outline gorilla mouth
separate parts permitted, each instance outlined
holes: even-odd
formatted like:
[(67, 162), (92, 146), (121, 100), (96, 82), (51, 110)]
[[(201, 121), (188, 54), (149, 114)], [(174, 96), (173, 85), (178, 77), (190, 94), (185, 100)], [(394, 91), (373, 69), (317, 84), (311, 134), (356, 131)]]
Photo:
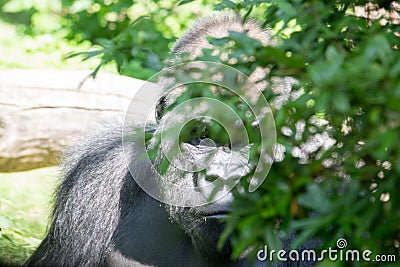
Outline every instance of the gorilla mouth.
[(216, 214), (204, 216), (204, 218), (215, 219), (220, 219), (227, 218), (228, 216), (228, 214), (224, 213), (218, 213), (220, 214)]
[(219, 219), (228, 217), (230, 215), (231, 211), (229, 210), (217, 210), (219, 211), (204, 212), (198, 213), (198, 217), (199, 216), (203, 218)]

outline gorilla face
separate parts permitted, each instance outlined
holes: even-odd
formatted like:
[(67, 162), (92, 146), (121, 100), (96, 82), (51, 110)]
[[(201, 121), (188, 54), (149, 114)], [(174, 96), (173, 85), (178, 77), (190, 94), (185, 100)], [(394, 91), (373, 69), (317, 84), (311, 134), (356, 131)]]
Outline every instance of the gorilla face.
[[(169, 176), (170, 179), (181, 179), (182, 185), (191, 186), (194, 194), (200, 192), (206, 202), (210, 203), (204, 205), (192, 207), (185, 207), (169, 206), (168, 211), (171, 219), (190, 237), (195, 248), (206, 258), (229, 258), (232, 252), (229, 240), (228, 239), (220, 250), (217, 246), (221, 234), (224, 229), (224, 224), (223, 219), (229, 216), (233, 199), (233, 195), (229, 192), (233, 183), (235, 184), (239, 178), (246, 174), (241, 167), (246, 159), (245, 152), (233, 152), (227, 147), (215, 147), (212, 149), (207, 145), (208, 141), (200, 140), (193, 140), (189, 143), (183, 143), (182, 145), (189, 152), (179, 159), (179, 164), (183, 164), (189, 162), (189, 165), (194, 162), (199, 164), (212, 153), (212, 158), (209, 163), (203, 171), (188, 173), (181, 170), (177, 164), (172, 164), (168, 172), (170, 174), (175, 173), (174, 177)], [(170, 197), (182, 197), (183, 201), (189, 196), (180, 196), (178, 192), (169, 191)], [(225, 162), (230, 159), (231, 163), (227, 166)], [(210, 202), (214, 197), (218, 199)]]
[[(229, 259), (232, 251), (229, 240), (226, 241), (222, 248), (218, 249), (219, 238), (224, 229), (223, 219), (229, 216), (233, 196), (230, 190), (251, 170), (248, 161), (250, 145), (240, 145), (241, 135), (234, 132), (232, 141), (230, 135), (221, 131), (215, 137), (215, 131), (207, 131), (213, 121), (191, 119), (194, 118), (207, 117), (203, 111), (214, 108), (206, 101), (197, 99), (196, 106), (190, 106), (174, 114), (170, 108), (174, 106), (177, 99), (185, 92), (194, 92), (189, 99), (195, 99), (198, 84), (175, 88), (163, 96), (158, 103), (156, 110), (158, 127), (155, 134), (163, 133), (164, 142), (160, 142), (156, 162), (159, 167), (166, 158), (170, 164), (168, 168), (162, 176), (161, 183), (162, 192), (164, 199), (173, 200), (166, 203), (180, 203), (179, 207), (171, 204), (167, 207), (171, 220), (177, 224), (190, 238), (195, 248), (206, 258), (220, 258)], [(208, 91), (214, 95), (229, 94), (224, 88), (212, 87)], [(170, 149), (178, 144), (179, 152), (168, 156)], [(228, 124), (233, 125), (234, 121), (229, 120)], [(174, 125), (184, 125), (178, 128)], [(222, 128), (226, 131), (223, 125), (218, 125)], [(169, 131), (171, 137), (167, 136)]]
[[(177, 206), (188, 207), (202, 206), (211, 203), (225, 203), (218, 206), (226, 206), (226, 202), (231, 202), (230, 195), (230, 191), (234, 188), (241, 178), (247, 174), (250, 170), (248, 162), (249, 145), (237, 151), (233, 151), (229, 147), (221, 146), (208, 145), (209, 140), (204, 143), (200, 142), (199, 146), (186, 143), (181, 143), (181, 151), (171, 162), (166, 172), (160, 176), (161, 190), (166, 203)], [(169, 158), (162, 153), (160, 153), (158, 162)], [(208, 211), (205, 208), (204, 212)]]

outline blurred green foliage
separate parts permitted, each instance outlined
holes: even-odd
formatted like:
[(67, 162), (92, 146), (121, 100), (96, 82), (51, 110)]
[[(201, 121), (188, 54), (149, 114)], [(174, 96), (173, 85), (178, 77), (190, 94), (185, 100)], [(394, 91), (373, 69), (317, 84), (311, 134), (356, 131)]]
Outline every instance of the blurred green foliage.
[(109, 63), (115, 63), (117, 70), (122, 74), (137, 78), (146, 79), (161, 69), (177, 36), (182, 34), (189, 24), (199, 17), (204, 16), (212, 10), (213, 1), (199, 1), (181, 6), (179, 1), (163, 1), (101, 0), (0, 0), (0, 19), (18, 26), (19, 31), (24, 34), (34, 36), (45, 34), (57, 36), (76, 44), (90, 42), (95, 46), (88, 52), (73, 51), (65, 57), (69, 58), (76, 56), (82, 56), (85, 60), (94, 56), (101, 60), (91, 75), (95, 76), (98, 70)]

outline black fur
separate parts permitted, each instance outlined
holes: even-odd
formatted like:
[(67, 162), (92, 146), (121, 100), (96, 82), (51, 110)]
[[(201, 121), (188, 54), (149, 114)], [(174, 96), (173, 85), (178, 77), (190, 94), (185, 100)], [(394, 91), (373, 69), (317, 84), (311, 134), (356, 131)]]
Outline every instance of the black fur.
[(114, 125), (102, 125), (102, 131), (86, 138), (79, 142), (65, 155), (65, 159), (62, 165), (64, 179), (57, 189), (55, 196), (55, 204), (52, 216), (52, 223), (46, 237), (29, 260), (27, 265), (42, 266), (104, 266), (115, 228), (139, 202), (142, 192), (132, 178), (127, 168), (123, 154), (121, 138), (122, 134), (122, 127)]
[[(195, 209), (168, 209), (172, 213), (167, 213), (167, 207), (148, 196), (137, 186), (127, 167), (122, 149), (130, 148), (129, 154), (136, 160), (134, 141), (122, 144), (122, 124), (103, 124), (101, 132), (87, 137), (73, 147), (65, 156), (63, 167), (64, 178), (55, 194), (55, 204), (50, 228), (46, 237), (28, 261), (27, 266), (133, 266), (221, 266), (244, 266), (246, 260), (231, 261), (229, 257), (231, 251), (228, 243), (222, 253), (215, 248), (223, 226), (218, 220), (211, 218), (207, 221), (194, 214)], [(137, 171), (134, 175), (144, 175), (149, 177), (154, 175), (152, 168), (139, 159), (134, 162)], [(175, 213), (179, 213), (179, 222), (172, 219)], [(152, 228), (146, 224), (157, 224)], [(141, 251), (141, 247), (146, 247), (146, 251)]]

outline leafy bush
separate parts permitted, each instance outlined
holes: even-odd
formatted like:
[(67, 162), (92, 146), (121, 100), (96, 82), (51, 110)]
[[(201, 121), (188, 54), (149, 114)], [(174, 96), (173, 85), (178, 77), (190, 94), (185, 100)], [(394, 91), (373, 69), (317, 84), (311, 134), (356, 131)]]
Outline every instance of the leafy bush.
[[(78, 55), (86, 59), (96, 56), (100, 61), (99, 66), (93, 70), (93, 76), (95, 76), (100, 67), (104, 67), (109, 62), (116, 64), (116, 69), (125, 75), (142, 79), (146, 79), (161, 69), (173, 43), (178, 35), (182, 34), (189, 24), (199, 16), (205, 16), (211, 9), (213, 1), (199, 1), (185, 5), (180, 5), (178, 1), (143, 1), (121, 0), (116, 1), (104, 0), (59, 0), (55, 1), (49, 0), (16, 0), (4, 1), (0, 0), (0, 19), (18, 26), (21, 33), (34, 36), (46, 34), (52, 34), (52, 38), (57, 37), (55, 41), (60, 42), (61, 37), (73, 44), (79, 44), (78, 48), (72, 53), (68, 54), (67, 58)], [(87, 53), (79, 53), (80, 44), (90, 42), (95, 46)]]
[(98, 68), (91, 74), (95, 76), (100, 67), (113, 60), (121, 74), (143, 79), (146, 79), (162, 69), (169, 53), (171, 46), (176, 39), (176, 35), (181, 34), (188, 22), (196, 18), (195, 14), (205, 14), (210, 8), (210, 4), (202, 3), (193, 4), (189, 7), (183, 7), (176, 1), (139, 1), (135, 3), (129, 0), (123, 0), (114, 2), (106, 0), (94, 0), (85, 2), (78, 0), (63, 1), (63, 11), (67, 14), (63, 26), (69, 30), (67, 38), (81, 40), (89, 40), (101, 47), (93, 51), (73, 54), (69, 57), (82, 55), (85, 60), (95, 56), (100, 56), (102, 60)]
[[(259, 66), (269, 68), (270, 72), (266, 79), (268, 86), (263, 94), (272, 105), (278, 134), (276, 150), (284, 151), (282, 157), (277, 157), (267, 179), (257, 191), (250, 194), (236, 193), (234, 214), (228, 220), (228, 227), (225, 234), (233, 233), (235, 249), (233, 256), (237, 257), (248, 247), (259, 248), (261, 244), (268, 244), (270, 249), (280, 248), (279, 238), (288, 238), (292, 232), (297, 233), (292, 246), (297, 247), (312, 238), (319, 238), (321, 248), (336, 247), (337, 239), (344, 238), (349, 241), (349, 248), (361, 251), (368, 249), (375, 254), (398, 254), (400, 233), (399, 229), (400, 201), (396, 190), (400, 185), (400, 150), (396, 140), (400, 134), (400, 82), (399, 25), (396, 19), (389, 21), (375, 20), (355, 14), (355, 7), (368, 1), (253, 1), (233, 2), (228, 0), (216, 5), (217, 9), (233, 9), (247, 16), (253, 12), (262, 15), (262, 22), (275, 30), (279, 42), (277, 46), (265, 48), (247, 36), (232, 32), (226, 40), (209, 40), (222, 51), (231, 50), (230, 58), (235, 58), (230, 65), (249, 75)], [(293, 89), (289, 92), (276, 90), (276, 86), (285, 81), (279, 77), (293, 77)], [(220, 61), (219, 56), (212, 56), (205, 49), (202, 60)], [(224, 143), (219, 132), (211, 130), (210, 134), (218, 143)], [(400, 11), (397, 3), (385, 7), (395, 15)], [(249, 162), (258, 162), (259, 153), (252, 153)], [(244, 123), (250, 125), (255, 118), (242, 116)], [(244, 55), (248, 57), (254, 56), (252, 60), (239, 60)], [(210, 95), (205, 88), (199, 95)], [(237, 106), (235, 112), (242, 114)], [(246, 179), (242, 180), (247, 189)]]

